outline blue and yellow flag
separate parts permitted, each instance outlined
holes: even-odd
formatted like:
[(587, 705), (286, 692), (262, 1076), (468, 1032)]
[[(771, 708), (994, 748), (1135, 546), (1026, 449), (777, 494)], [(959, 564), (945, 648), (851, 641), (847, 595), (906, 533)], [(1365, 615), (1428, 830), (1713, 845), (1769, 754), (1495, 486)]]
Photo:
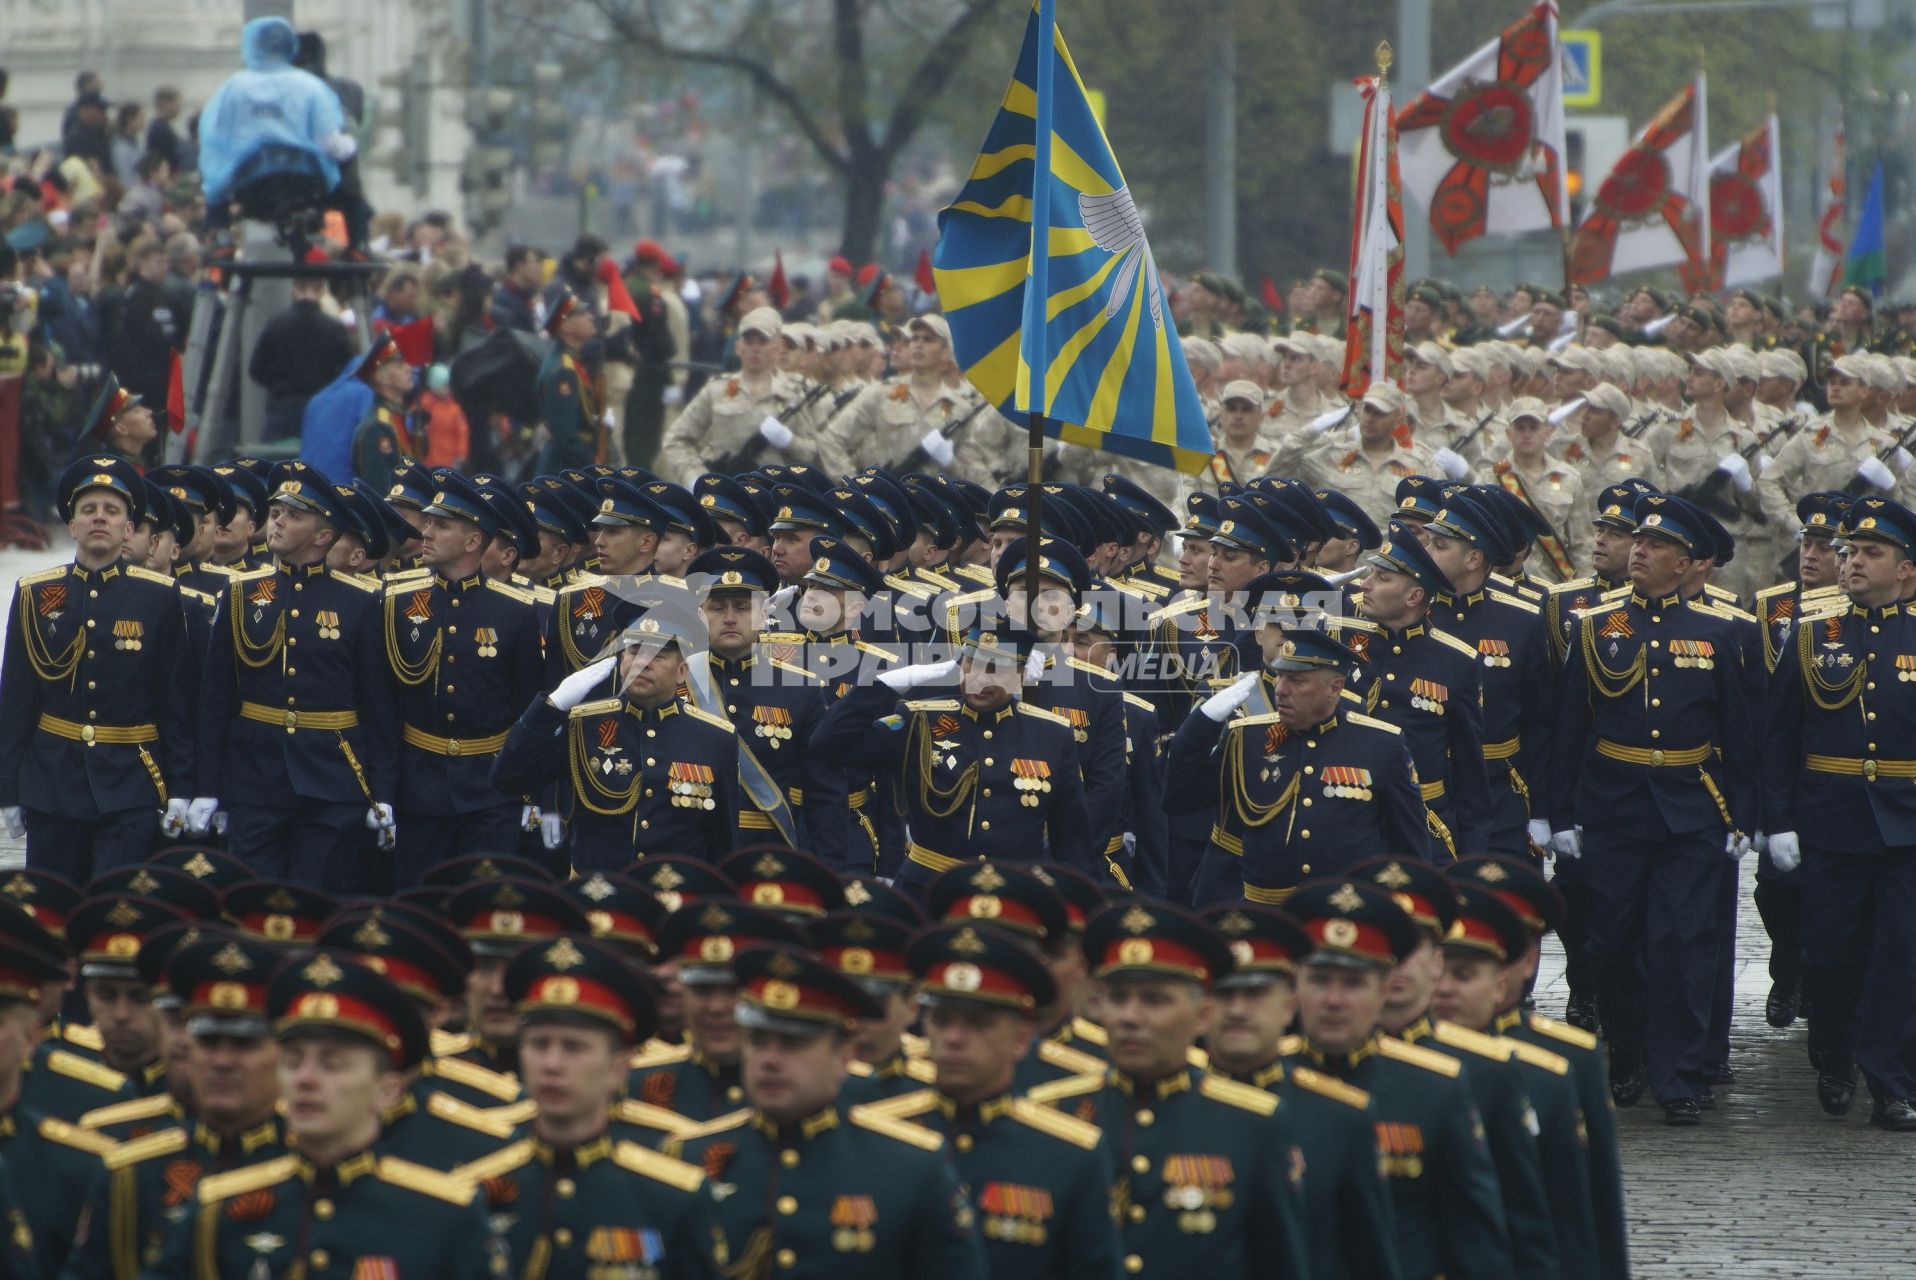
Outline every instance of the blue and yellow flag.
[[(1014, 76), (966, 184), (940, 218), (940, 238), (933, 256), (938, 294), (951, 328), (953, 352), (971, 382), (1007, 415), (1042, 412), (1047, 433), (1072, 443), (1195, 473), (1210, 460), (1214, 448), (1138, 211), (1063, 40), (1051, 20), (1051, 0), (1034, 4)], [(1032, 369), (1047, 371), (1035, 395)]]

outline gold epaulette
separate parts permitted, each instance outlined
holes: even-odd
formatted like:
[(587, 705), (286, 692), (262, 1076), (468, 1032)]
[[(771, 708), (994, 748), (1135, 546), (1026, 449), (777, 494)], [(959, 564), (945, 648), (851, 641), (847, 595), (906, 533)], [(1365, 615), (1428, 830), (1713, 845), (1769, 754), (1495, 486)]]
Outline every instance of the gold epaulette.
[(1201, 1070), (1208, 1070), (1210, 1066), (1210, 1059), (1207, 1051), (1200, 1047), (1194, 1045), (1187, 1049), (1186, 1058), (1188, 1065)]
[[(147, 581), (169, 586), (175, 585), (175, 579), (165, 574), (150, 570), (141, 566), (127, 565), (126, 570), (127, 575), (131, 578)], [(210, 568), (214, 566), (205, 566)]]
[(66, 1024), (61, 1028), (59, 1037), (63, 1042), (94, 1053), (102, 1052), (104, 1047), (103, 1037), (95, 1025), (87, 1024)]
[(433, 576), (433, 570), (424, 566), (414, 566), (396, 570), (384, 575), (382, 580), (388, 584), (401, 583), (411, 583), (420, 578), (429, 578)]
[(1823, 621), (1835, 617), (1843, 617), (1851, 611), (1851, 602), (1847, 596), (1821, 598), (1815, 601), (1805, 600), (1801, 611), (1793, 622)]
[(1801, 595), (1804, 600), (1834, 598), (1847, 598), (1846, 588), (1837, 583), (1804, 590)]
[[(1755, 615), (1728, 601), (1714, 599), (1702, 607), (1719, 617), (1724, 617), (1743, 622), (1754, 623), (1759, 622)], [(1692, 600), (1691, 604), (1701, 604), (1701, 602)]]
[(271, 576), (277, 572), (277, 566), (269, 563), (253, 569), (233, 572), (229, 580), (229, 584), (233, 584), (250, 581)]
[(17, 581), (18, 588), (24, 588), (64, 577), (67, 573), (68, 565), (61, 565), (52, 568), (21, 576)]
[(878, 1115), (865, 1114), (862, 1107), (853, 1107), (848, 1116), (850, 1122), (858, 1127), (916, 1147), (927, 1152), (941, 1151), (945, 1143), (942, 1136), (919, 1125)]
[(1016, 704), (1018, 713), (1039, 718), (1065, 728), (1070, 728), (1070, 722), (1064, 717), (1050, 711), (1033, 706), (1020, 699)]
[(1542, 611), (1540, 604), (1523, 596), (1494, 589), (1490, 589), (1485, 593), (1490, 599), (1522, 609), (1533, 615), (1540, 615)]
[(533, 600), (536, 605), (550, 606), (556, 603), (557, 593), (553, 588), (543, 585), (535, 584), (528, 588)]
[(1552, 1019), (1540, 1014), (1530, 1014), (1526, 1021), (1529, 1028), (1538, 1033), (1585, 1050), (1595, 1050), (1599, 1043), (1598, 1037), (1589, 1031)]
[(894, 573), (883, 576), (883, 583), (895, 590), (918, 600), (930, 599), (935, 593), (934, 589), (907, 577), (901, 573)]
[(474, 1184), (510, 1173), (528, 1163), (534, 1156), (534, 1142), (530, 1139), (523, 1139), (499, 1150), (455, 1168), (450, 1176)]
[(1627, 598), (1618, 598), (1612, 599), (1606, 597), (1595, 603), (1574, 609), (1572, 614), (1580, 619), (1591, 619), (1599, 615), (1624, 607), (1628, 604)]
[(854, 1059), (846, 1067), (848, 1074), (856, 1078), (869, 1078), (875, 1074), (870, 1064)]
[(463, 1102), (443, 1092), (436, 1091), (428, 1095), (425, 1109), (427, 1113), (441, 1120), (503, 1140), (511, 1136), (516, 1126), (496, 1116), (489, 1110)]
[(1432, 1038), (1444, 1045), (1463, 1050), (1494, 1061), (1507, 1062), (1511, 1056), (1511, 1049), (1507, 1041), (1448, 1022), (1438, 1020), (1433, 1027)]
[(822, 678), (800, 666), (777, 659), (772, 659), (769, 664), (774, 668), (802, 678), (805, 681), (822, 687), (824, 683)]
[(1278, 1055), (1287, 1057), (1303, 1051), (1305, 1047), (1305, 1038), (1299, 1034), (1290, 1034), (1281, 1038), (1278, 1045)]
[(1431, 627), (1427, 633), (1432, 638), (1468, 656), (1474, 661), (1478, 660), (1480, 655), (1475, 647), (1439, 628)]
[(1102, 1064), (1097, 1072), (1067, 1077), (1045, 1083), (1028, 1090), (1025, 1097), (1042, 1105), (1049, 1105), (1066, 1099), (1080, 1097), (1101, 1090), (1105, 1085), (1105, 1071)]
[(73, 1053), (62, 1050), (53, 1050), (46, 1057), (44, 1066), (56, 1073), (116, 1093), (128, 1085), (127, 1077), (119, 1072)]
[(482, 1113), (493, 1119), (514, 1127), (529, 1122), (537, 1113), (537, 1103), (530, 1097), (513, 1103), (498, 1107), (482, 1108)]
[(1311, 1069), (1299, 1066), (1289, 1068), (1289, 1077), (1298, 1087), (1316, 1095), (1340, 1102), (1360, 1111), (1370, 1104), (1370, 1095), (1367, 1091)]
[(1382, 730), (1401, 735), (1402, 731), (1400, 727), (1358, 712), (1346, 712), (1343, 718), (1346, 723)]
[(917, 1082), (929, 1085), (936, 1082), (936, 1067), (928, 1058), (907, 1058), (904, 1068), (904, 1074)]
[(907, 1120), (932, 1110), (936, 1104), (935, 1090), (925, 1088), (877, 1102), (862, 1105), (854, 1110), (865, 1111), (890, 1119)]
[(902, 662), (904, 654), (881, 647), (861, 640), (854, 642), (854, 647), (860, 652), (892, 662)]
[(472, 1203), (476, 1193), (475, 1185), (469, 1181), (388, 1155), (380, 1158), (375, 1168), (375, 1176), (385, 1183), (430, 1196), (455, 1205), (463, 1206)]
[(626, 1170), (686, 1192), (696, 1192), (704, 1181), (703, 1169), (630, 1141), (622, 1141), (614, 1145), (613, 1156), (614, 1163)]
[(187, 586), (176, 584), (177, 591), (180, 596), (197, 604), (208, 607), (217, 606), (218, 598), (211, 594)]
[(202, 1205), (210, 1205), (239, 1194), (272, 1186), (295, 1176), (298, 1165), (298, 1157), (288, 1154), (257, 1164), (202, 1178), (196, 1189), (197, 1198)]
[(1599, 599), (1604, 602), (1615, 601), (1626, 601), (1633, 590), (1632, 586), (1628, 583), (1608, 589), (1601, 593)]
[(1082, 1016), (1074, 1016), (1071, 1023), (1071, 1030), (1074, 1037), (1102, 1047), (1108, 1045), (1108, 1033), (1106, 1028)]
[(935, 591), (945, 591), (954, 592), (959, 590), (959, 584), (952, 578), (936, 569), (928, 567), (920, 567), (915, 570)]
[(1756, 591), (1753, 598), (1760, 602), (1766, 602), (1779, 596), (1793, 592), (1797, 590), (1796, 582), (1785, 581)]
[(376, 594), (381, 591), (382, 585), (379, 580), (375, 579), (364, 578), (358, 575), (335, 570), (329, 570), (329, 576), (335, 580), (352, 586), (368, 594)]
[(184, 1128), (174, 1127), (122, 1143), (105, 1155), (105, 1165), (110, 1170), (116, 1170), (156, 1157), (175, 1153), (185, 1148), (188, 1143), (188, 1135)]
[(1107, 580), (1111, 586), (1122, 591), (1134, 591), (1139, 595), (1154, 601), (1161, 601), (1169, 594), (1170, 589), (1166, 584), (1138, 576)]
[(1421, 1068), (1431, 1072), (1453, 1078), (1461, 1074), (1462, 1066), (1458, 1061), (1443, 1054), (1404, 1042), (1391, 1037), (1380, 1037), (1377, 1050), (1381, 1056)]
[(110, 1125), (156, 1119), (170, 1114), (176, 1104), (171, 1094), (162, 1094), (111, 1104), (85, 1112), (76, 1121), (83, 1129), (98, 1129)]
[(741, 1126), (749, 1122), (753, 1113), (750, 1107), (736, 1110), (699, 1124), (694, 1125), (675, 1136), (674, 1140), (680, 1142), (701, 1138)]
[(1099, 1145), (1102, 1131), (1096, 1126), (1025, 1098), (1013, 1100), (1011, 1117), (1031, 1128), (1086, 1150), (1093, 1150)]
[(780, 644), (803, 645), (808, 642), (806, 635), (801, 632), (780, 632), (766, 631), (759, 634), (758, 641), (764, 644)]
[(685, 713), (695, 719), (722, 729), (728, 735), (736, 734), (736, 728), (729, 719), (703, 710), (686, 702), (682, 708)]
[(1380, 624), (1369, 619), (1348, 615), (1336, 615), (1326, 617), (1325, 622), (1335, 631), (1349, 631), (1375, 635), (1381, 635), (1383, 629)]
[(614, 1119), (620, 1122), (657, 1130), (676, 1135), (693, 1127), (693, 1123), (683, 1116), (661, 1107), (628, 1098), (615, 1103), (612, 1114)]
[(1567, 1075), (1569, 1071), (1569, 1061), (1561, 1055), (1525, 1041), (1512, 1039), (1505, 1042), (1510, 1046), (1513, 1057), (1524, 1064), (1546, 1070), (1557, 1075)]
[(416, 589), (416, 584), (406, 580), (405, 575), (394, 575), (383, 580), (383, 593), (386, 597), (395, 598), (411, 594)]
[(583, 703), (574, 707), (568, 714), (570, 719), (578, 719), (590, 716), (613, 713), (621, 709), (622, 701), (620, 696)]
[[(1275, 711), (1258, 715), (1238, 715), (1225, 722), (1223, 727), (1227, 730), (1235, 730), (1281, 722), (1281, 715)], [(1346, 712), (1347, 719), (1354, 714)]]
[(960, 700), (953, 698), (908, 700), (904, 704), (907, 710), (915, 713), (926, 712), (957, 711), (960, 706)]
[(103, 1156), (114, 1150), (118, 1144), (113, 1140), (93, 1131), (83, 1129), (72, 1123), (52, 1117), (45, 1117), (39, 1123), (38, 1132), (41, 1137), (64, 1146), (87, 1151), (93, 1154)]
[(1714, 583), (1704, 583), (1703, 592), (1719, 602), (1734, 604), (1739, 598), (1736, 594)]
[(1265, 1116), (1274, 1114), (1279, 1104), (1277, 1097), (1268, 1091), (1208, 1074), (1200, 1082), (1198, 1091), (1202, 1096)]
[(434, 1074), (440, 1078), (470, 1087), (497, 1097), (504, 1103), (518, 1100), (522, 1092), (519, 1082), (503, 1074), (459, 1058), (435, 1060), (433, 1066)]
[(430, 1035), (430, 1053), (434, 1058), (449, 1057), (469, 1050), (472, 1046), (472, 1039), (469, 1033), (453, 1033), (435, 1028)]
[(689, 1059), (691, 1052), (690, 1045), (673, 1045), (660, 1043), (639, 1047), (629, 1060), (629, 1069), (638, 1070), (683, 1062)]
[(1554, 585), (1549, 590), (1549, 595), (1554, 596), (1588, 588), (1594, 585), (1595, 581), (1594, 576), (1585, 576)]
[(1057, 1067), (1073, 1074), (1102, 1073), (1107, 1064), (1096, 1056), (1047, 1039), (1040, 1042), (1038, 1049), (1039, 1060), (1047, 1065)]
[(901, 1048), (907, 1057), (913, 1060), (927, 1058), (930, 1052), (930, 1045), (928, 1040), (924, 1037), (905, 1032), (900, 1037)]
[(1075, 657), (1068, 657), (1067, 666), (1072, 669), (1085, 673), (1108, 683), (1115, 684), (1117, 680), (1108, 669), (1084, 661)]
[(506, 582), (488, 578), (484, 580), (484, 585), (491, 590), (521, 604), (533, 604), (534, 598), (529, 588), (522, 588)]
[(1149, 700), (1125, 690), (1123, 697), (1127, 703), (1139, 709), (1155, 713), (1157, 708)]
[(995, 581), (989, 569), (981, 565), (969, 564), (954, 566), (953, 573), (957, 576), (989, 586), (994, 585)]
[(1207, 596), (1201, 595), (1190, 599), (1175, 602), (1159, 609), (1148, 615), (1147, 622), (1152, 625), (1186, 613), (1194, 612), (1208, 607), (1209, 601)]

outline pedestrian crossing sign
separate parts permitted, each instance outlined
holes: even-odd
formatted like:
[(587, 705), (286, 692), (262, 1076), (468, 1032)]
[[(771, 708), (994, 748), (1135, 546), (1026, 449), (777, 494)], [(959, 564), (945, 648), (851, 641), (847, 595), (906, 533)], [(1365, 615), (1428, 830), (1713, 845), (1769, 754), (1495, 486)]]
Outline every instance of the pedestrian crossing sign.
[(1566, 108), (1585, 108), (1597, 106), (1601, 99), (1601, 33), (1594, 30), (1564, 30), (1560, 32), (1563, 60), (1563, 103)]

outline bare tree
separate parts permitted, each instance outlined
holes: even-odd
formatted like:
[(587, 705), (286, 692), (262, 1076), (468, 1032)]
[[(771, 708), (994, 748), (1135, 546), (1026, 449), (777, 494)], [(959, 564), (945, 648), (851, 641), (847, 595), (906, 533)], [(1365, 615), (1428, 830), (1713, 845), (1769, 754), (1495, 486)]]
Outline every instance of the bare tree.
[(679, 63), (724, 69), (739, 76), (790, 121), (840, 182), (845, 202), (840, 251), (854, 261), (872, 261), (881, 225), (885, 190), (895, 165), (965, 61), (980, 46), (988, 18), (1017, 12), (1014, 0), (651, 0), (526, 0), (523, 11), (527, 25), (589, 46), (610, 41), (645, 62)]

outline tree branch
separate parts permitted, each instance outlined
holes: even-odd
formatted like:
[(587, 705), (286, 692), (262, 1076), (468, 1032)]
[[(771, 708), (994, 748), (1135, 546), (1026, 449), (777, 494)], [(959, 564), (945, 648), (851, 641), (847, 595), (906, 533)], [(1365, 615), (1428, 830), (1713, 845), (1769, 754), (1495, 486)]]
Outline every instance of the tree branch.
[(838, 106), (841, 125), (850, 155), (862, 160), (871, 150), (873, 143), (867, 100), (870, 89), (863, 30), (863, 0), (834, 0), (834, 43), (838, 64)]
[(1001, 5), (1001, 0), (967, 0), (959, 15), (931, 46), (907, 80), (891, 113), (878, 148), (879, 153), (888, 160), (899, 152), (922, 125), (930, 107), (942, 93), (965, 58), (965, 51), (975, 29)]

